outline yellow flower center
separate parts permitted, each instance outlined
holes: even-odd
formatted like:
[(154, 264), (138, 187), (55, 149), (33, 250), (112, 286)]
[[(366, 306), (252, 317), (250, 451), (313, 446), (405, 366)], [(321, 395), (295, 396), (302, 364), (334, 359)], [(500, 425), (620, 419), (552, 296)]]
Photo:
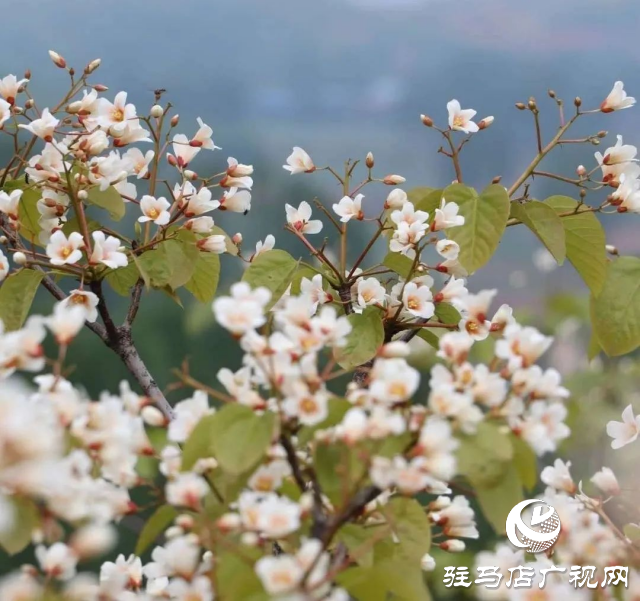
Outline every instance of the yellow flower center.
[(111, 113), (111, 117), (114, 122), (120, 122), (124, 121), (124, 112), (122, 109), (118, 108), (114, 108)]
[(153, 219), (157, 219), (159, 215), (159, 213), (158, 209), (154, 208), (152, 208), (148, 210), (148, 216)]
[(414, 297), (410, 297), (407, 304), (407, 307), (412, 310), (416, 310), (419, 308), (420, 304), (418, 300)]
[(304, 414), (314, 413), (317, 409), (317, 404), (315, 400), (311, 397), (305, 397), (300, 403), (300, 408)]
[(403, 383), (399, 382), (393, 382), (389, 387), (389, 393), (394, 396), (405, 397), (407, 391), (406, 387)]
[(67, 258), (69, 257), (72, 252), (72, 249), (69, 247), (63, 247), (61, 250), (61, 256), (66, 259)]
[(465, 122), (464, 118), (462, 116), (458, 115), (453, 120), (453, 124), (455, 127), (459, 127), (464, 126)]

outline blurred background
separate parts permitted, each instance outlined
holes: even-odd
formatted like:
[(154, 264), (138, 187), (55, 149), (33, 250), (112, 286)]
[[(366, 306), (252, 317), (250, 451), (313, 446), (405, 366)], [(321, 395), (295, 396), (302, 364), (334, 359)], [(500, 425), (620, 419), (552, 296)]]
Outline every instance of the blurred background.
[[(465, 147), (462, 160), (465, 182), (481, 189), (499, 174), (508, 186), (536, 154), (531, 114), (515, 110), (514, 103), (536, 96), (547, 140), (558, 126), (558, 112), (546, 89), (551, 88), (565, 101), (570, 115), (574, 96), (581, 96), (584, 108), (598, 107), (617, 79), (623, 80), (630, 95), (640, 96), (640, 48), (634, 42), (640, 22), (639, 0), (371, 0), (233, 0), (146, 0), (104, 2), (96, 0), (20, 0), (19, 5), (2, 2), (12, 18), (4, 27), (0, 74), (33, 72), (31, 88), (41, 106), (55, 103), (68, 85), (63, 73), (52, 66), (46, 51), (53, 48), (79, 69), (97, 56), (104, 60), (93, 81), (109, 86), (108, 98), (125, 89), (142, 114), (153, 104), (153, 89), (166, 88), (165, 101), (170, 101), (182, 118), (178, 131), (194, 133), (198, 115), (214, 128), (214, 142), (224, 150), (200, 154), (193, 168), (202, 174), (222, 171), (228, 155), (255, 166), (252, 212), (247, 216), (233, 214), (216, 215), (216, 223), (230, 233), (242, 232), (247, 250), (268, 233), (275, 233), (278, 245), (300, 256), (304, 251), (283, 233), (284, 204), (319, 198), (329, 207), (341, 194), (327, 173), (292, 177), (281, 168), (293, 145), (305, 147), (317, 165), (340, 166), (346, 157), (362, 159), (369, 150), (375, 154), (377, 174), (398, 173), (407, 178), (405, 190), (417, 186), (443, 187), (455, 177), (449, 159), (438, 153), (439, 135), (420, 124), (419, 113), (428, 113), (439, 125), (446, 122), (446, 102), (454, 97), (481, 117), (495, 115), (495, 123)], [(574, 391), (574, 428), (580, 433), (567, 455), (581, 455), (587, 443), (593, 471), (609, 461), (603, 425), (637, 396), (639, 380), (634, 361), (597, 360), (587, 368), (587, 293), (569, 264), (556, 270), (536, 251), (540, 244), (522, 228), (511, 228), (491, 264), (471, 280), (470, 289), (499, 287), (499, 302), (512, 303), (518, 316), (559, 338), (548, 363), (565, 373)], [(185, 298), (184, 310), (159, 292), (146, 295), (134, 332), (143, 357), (163, 387), (174, 379), (170, 372), (188, 357), (195, 376), (212, 384), (223, 360), (229, 367), (240, 366), (235, 344), (214, 326), (210, 308), (197, 306)], [(571, 145), (557, 150), (544, 165), (545, 170), (572, 176), (577, 165), (594, 166), (593, 152), (615, 144), (615, 134), (622, 133), (626, 143), (640, 144), (638, 109), (587, 118), (576, 128), (576, 136), (610, 130), (601, 147)], [(111, 354), (85, 331), (71, 355), (86, 388), (95, 396), (128, 374)], [(640, 216), (626, 215), (605, 220), (609, 240), (624, 254), (638, 254)], [(543, 199), (554, 193), (574, 195), (578, 191), (560, 182), (535, 181), (531, 196)], [(389, 188), (371, 186), (365, 189), (367, 206), (379, 209)], [(232, 257), (223, 257), (222, 291), (239, 275)], [(48, 311), (52, 300), (38, 296), (39, 310)], [(629, 446), (615, 456), (624, 460), (634, 452)], [(173, 393), (174, 400), (186, 397), (185, 391)], [(426, 368), (431, 357), (418, 358)]]

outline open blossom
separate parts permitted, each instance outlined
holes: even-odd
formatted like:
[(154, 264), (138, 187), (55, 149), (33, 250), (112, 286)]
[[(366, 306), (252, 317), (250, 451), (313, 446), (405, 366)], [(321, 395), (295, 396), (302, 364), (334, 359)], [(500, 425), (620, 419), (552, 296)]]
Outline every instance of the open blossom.
[(465, 224), (465, 216), (458, 215), (459, 207), (456, 202), (447, 202), (443, 196), (440, 207), (435, 210), (435, 217), (431, 229), (433, 231), (439, 231), (447, 228), (461, 226)]
[(219, 205), (221, 210), (227, 210), (238, 213), (245, 213), (251, 209), (251, 193), (247, 190), (240, 190), (236, 187), (232, 187), (226, 191), (221, 199), (220, 198)]
[(628, 405), (622, 413), (622, 422), (614, 421), (608, 421), (606, 428), (607, 435), (613, 438), (610, 446), (614, 449), (618, 449), (633, 442), (637, 439), (640, 432), (640, 416), (635, 416), (632, 405)]
[(454, 99), (447, 103), (448, 119), (449, 127), (454, 130), (461, 131), (467, 134), (477, 132), (479, 129), (478, 125), (471, 119), (478, 113), (472, 109), (462, 109), (459, 101)]
[(451, 260), (457, 260), (460, 250), (460, 246), (455, 241), (446, 239), (442, 239), (437, 242), (436, 246), (436, 250), (443, 258)]
[(228, 164), (227, 175), (231, 177), (236, 178), (248, 176), (253, 174), (254, 169), (252, 165), (248, 165), (240, 164), (234, 157), (229, 157), (227, 160)]
[(27, 79), (18, 80), (15, 75), (9, 74), (0, 80), (0, 95), (9, 105), (14, 105), (20, 87), (28, 81)]
[(607, 97), (602, 103), (600, 108), (602, 112), (607, 113), (622, 109), (629, 108), (635, 104), (636, 102), (635, 98), (627, 96), (627, 95), (624, 89), (624, 85), (622, 81), (616, 81), (612, 90)]
[(623, 212), (630, 211), (636, 213), (640, 213), (640, 180), (634, 178), (623, 172), (619, 177), (619, 185), (610, 196), (611, 204), (617, 207), (618, 212)]
[(602, 170), (602, 178), (604, 182), (612, 184), (619, 184), (624, 177), (628, 180), (637, 178), (640, 173), (640, 168), (636, 163), (637, 148), (632, 145), (627, 145), (623, 144), (622, 136), (619, 135), (615, 145), (605, 150), (604, 154), (596, 152), (595, 157)]
[(36, 547), (35, 554), (39, 564), (45, 574), (51, 578), (62, 580), (68, 580), (74, 576), (76, 572), (76, 567), (78, 559), (74, 552), (64, 543), (58, 542), (47, 548), (41, 545)]
[(414, 205), (410, 202), (405, 202), (400, 210), (396, 210), (391, 213), (391, 220), (398, 226), (402, 223), (406, 223), (410, 225), (415, 223), (424, 224), (428, 220), (429, 214), (426, 212), (419, 210), (415, 211)]
[(370, 390), (371, 396), (380, 402), (386, 404), (393, 404), (405, 401), (412, 396), (417, 389), (420, 379), (419, 372), (407, 364), (406, 360), (399, 358), (393, 359), (379, 359), (375, 362), (370, 374)]
[(487, 315), (489, 307), (498, 290), (493, 289), (482, 291), (476, 294), (469, 294), (463, 299), (462, 303), (464, 307), (464, 315), (459, 324), (460, 330), (465, 331), (475, 340), (483, 340), (489, 335), (491, 323), (487, 319)]
[[(177, 134), (173, 136), (172, 147), (176, 162), (178, 167), (182, 168), (186, 168), (189, 164), (201, 150), (200, 147), (190, 145), (188, 137), (184, 134)], [(167, 155), (170, 158), (174, 155)]]
[(540, 478), (543, 483), (556, 489), (556, 490), (563, 491), (569, 494), (574, 494), (577, 488), (576, 484), (574, 483), (569, 470), (571, 463), (570, 461), (565, 463), (560, 459), (556, 459), (553, 466), (547, 466), (541, 471)]
[(168, 482), (165, 488), (167, 502), (174, 506), (185, 507), (197, 510), (201, 507), (201, 501), (206, 494), (210, 492), (210, 488), (205, 479), (201, 476), (191, 473), (183, 473)]
[(4, 100), (0, 99), (0, 130), (3, 125), (11, 116), (11, 105)]
[(424, 236), (427, 230), (427, 224), (417, 221), (410, 224), (405, 221), (401, 221), (394, 232), (389, 247), (391, 252), (399, 252), (403, 254), (410, 254), (414, 250), (415, 246)]
[(101, 263), (112, 269), (116, 269), (119, 267), (126, 267), (128, 263), (127, 255), (123, 252), (124, 248), (119, 239), (113, 236), (106, 236), (101, 230), (92, 232), (93, 242), (93, 251), (90, 260), (91, 264)]
[(216, 254), (223, 254), (226, 250), (226, 237), (223, 235), (211, 235), (198, 241), (197, 244), (198, 248), (204, 251), (209, 252)]
[(214, 221), (212, 217), (208, 216), (203, 216), (190, 219), (185, 223), (185, 228), (195, 233), (202, 234), (206, 234), (210, 233), (214, 226)]
[(53, 265), (75, 264), (82, 259), (82, 254), (81, 250), (84, 246), (83, 236), (77, 232), (70, 233), (68, 238), (61, 230), (56, 230), (51, 236), (48, 244), (46, 248), (46, 253)]
[(403, 190), (399, 188), (396, 188), (389, 193), (385, 202), (384, 207), (386, 209), (392, 209), (396, 210), (401, 209), (408, 200), (407, 193)]
[(413, 315), (425, 319), (429, 319), (434, 315), (435, 307), (432, 301), (432, 294), (429, 286), (418, 286), (415, 282), (410, 282), (405, 285), (402, 300), (404, 306), (407, 311)]
[(361, 220), (365, 217), (361, 207), (363, 196), (362, 194), (358, 194), (354, 199), (348, 196), (344, 196), (338, 203), (333, 205), (334, 212), (340, 217), (340, 221), (346, 223), (350, 221), (353, 218)]
[(258, 560), (255, 565), (255, 570), (266, 591), (271, 595), (285, 595), (294, 591), (302, 579), (305, 573), (304, 569), (295, 558), (288, 555), (282, 555), (273, 557), (265, 556)]
[(8, 193), (4, 191), (0, 191), (0, 212), (8, 216), (11, 221), (19, 221), (19, 205), (23, 192), (21, 189), (16, 189)]
[(619, 495), (621, 492), (621, 488), (613, 471), (607, 467), (603, 467), (600, 471), (596, 472), (590, 481), (597, 486), (601, 491), (608, 495), (613, 496)]
[(479, 534), (475, 522), (475, 516), (467, 498), (461, 495), (457, 495), (451, 499), (448, 497), (438, 497), (436, 503), (439, 509), (429, 515), (433, 522), (442, 526), (444, 533), (448, 536), (466, 538), (478, 538)]
[(53, 140), (53, 136), (55, 129), (59, 123), (59, 120), (54, 117), (50, 112), (48, 108), (45, 108), (42, 112), (41, 117), (32, 121), (28, 124), (19, 124), (19, 127), (29, 131), (34, 135), (41, 138), (47, 142), (51, 142)]
[(0, 250), (0, 283), (4, 280), (8, 274), (10, 269), (8, 261), (5, 255)]
[(282, 167), (292, 174), (305, 173), (312, 173), (316, 168), (310, 156), (300, 147), (294, 147), (291, 155), (287, 159), (287, 164)]
[(59, 305), (67, 308), (74, 307), (79, 307), (83, 309), (85, 313), (85, 319), (89, 322), (95, 322), (98, 316), (97, 306), (99, 301), (98, 297), (94, 293), (87, 291), (78, 289), (70, 292), (68, 297), (60, 301)]
[(305, 386), (297, 387), (291, 395), (287, 396), (282, 405), (284, 413), (292, 417), (296, 417), (300, 423), (311, 426), (320, 423), (326, 419), (328, 412), (328, 394), (322, 390), (314, 393), (310, 392)]
[(198, 190), (190, 182), (186, 182), (181, 186), (176, 183), (173, 193), (179, 204), (182, 208), (186, 202), (184, 210), (185, 216), (189, 218), (205, 214), (214, 210), (220, 206), (220, 202), (216, 200), (212, 200), (212, 194), (210, 190), (204, 187)]
[(308, 202), (302, 201), (297, 209), (289, 204), (285, 204), (286, 215), (288, 224), (295, 230), (300, 233), (313, 234), (319, 233), (322, 229), (323, 225), (320, 220), (310, 220), (312, 213), (311, 207)]
[(123, 160), (129, 163), (130, 167), (130, 175), (136, 175), (137, 179), (145, 178), (149, 173), (149, 166), (155, 155), (154, 151), (150, 150), (144, 153), (137, 148), (130, 148), (123, 156)]
[(164, 197), (155, 198), (155, 197), (148, 195), (144, 195), (140, 201), (140, 208), (143, 214), (137, 220), (142, 223), (151, 221), (160, 226), (168, 224), (170, 220), (171, 216), (169, 212), (170, 204)]
[(233, 334), (238, 336), (262, 326), (266, 321), (264, 310), (272, 295), (267, 288), (259, 287), (254, 290), (245, 282), (238, 282), (231, 287), (231, 297), (220, 297), (214, 301), (213, 308), (216, 320)]
[(47, 320), (47, 325), (55, 336), (58, 343), (64, 345), (69, 344), (82, 328), (86, 319), (86, 312), (83, 307), (72, 305), (65, 305), (60, 303), (55, 306), (53, 314)]
[(269, 233), (263, 241), (257, 241), (255, 251), (251, 259), (253, 261), (257, 257), (262, 254), (268, 251), (273, 249), (275, 245), (275, 237)]
[(357, 289), (357, 297), (358, 305), (362, 308), (371, 305), (382, 305), (385, 299), (386, 293), (384, 286), (375, 278), (371, 277), (372, 278), (362, 278), (358, 280)]
[(137, 113), (134, 105), (127, 102), (127, 92), (121, 91), (115, 97), (113, 103), (104, 97), (97, 100), (95, 115), (92, 115), (92, 119), (97, 125), (115, 135), (124, 133), (128, 121), (133, 120), (137, 121)]

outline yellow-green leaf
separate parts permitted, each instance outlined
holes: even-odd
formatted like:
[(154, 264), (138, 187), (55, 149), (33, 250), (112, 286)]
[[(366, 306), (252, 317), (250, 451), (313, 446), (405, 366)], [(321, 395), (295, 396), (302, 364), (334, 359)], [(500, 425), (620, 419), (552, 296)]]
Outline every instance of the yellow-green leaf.
[(409, 278), (413, 265), (413, 260), (400, 253), (394, 252), (389, 252), (385, 257), (382, 264), (396, 273), (405, 279)]
[(178, 512), (173, 506), (167, 505), (162, 505), (147, 519), (141, 531), (135, 547), (135, 554), (139, 556), (165, 531), (177, 516)]
[(563, 264), (566, 254), (564, 226), (561, 219), (550, 205), (534, 200), (522, 204), (515, 201), (511, 203), (511, 216), (516, 218), (529, 228), (540, 240), (556, 260), (559, 265)]
[[(593, 294), (597, 296), (602, 289), (607, 274), (607, 257), (605, 247), (606, 239), (604, 229), (595, 215), (591, 212), (583, 211), (573, 215), (561, 217), (565, 233), (566, 257), (578, 272)], [(560, 215), (565, 215), (577, 209), (578, 203), (571, 198), (564, 196), (553, 196), (546, 199), (545, 203), (552, 207)]]
[(477, 433), (470, 435), (461, 435), (460, 440), (460, 445), (457, 452), (458, 466), (458, 472), (465, 477), (476, 487), (487, 487), (497, 484), (505, 473), (512, 461), (514, 454), (513, 447), (508, 434), (499, 425), (486, 422), (481, 422), (478, 426)]
[(31, 543), (33, 531), (39, 526), (40, 518), (40, 514), (36, 505), (31, 499), (24, 497), (13, 497), (8, 500), (12, 513), (11, 524), (9, 528), (5, 530), (0, 530), (0, 545), (5, 551), (11, 555), (18, 553), (27, 547)]
[(441, 323), (449, 325), (457, 324), (461, 321), (461, 316), (458, 310), (454, 306), (449, 303), (443, 302), (435, 303), (435, 315)]
[(0, 286), (0, 318), (3, 322), (6, 330), (16, 330), (22, 327), (27, 317), (39, 285), (44, 276), (42, 272), (29, 269), (21, 269), (21, 270), (7, 277)]
[(195, 269), (191, 278), (184, 287), (199, 301), (203, 303), (209, 302), (213, 300), (219, 282), (220, 272), (220, 260), (217, 254), (201, 252), (199, 255), (195, 265)]
[(591, 317), (594, 330), (598, 342), (606, 354), (610, 356), (616, 356), (628, 353), (640, 346), (640, 258), (634, 257), (620, 257), (610, 263), (605, 281), (600, 294), (596, 297), (591, 296)]
[(513, 507), (523, 499), (523, 493), (521, 481), (517, 470), (514, 465), (509, 465), (506, 471), (498, 481), (491, 486), (476, 486), (475, 489), (480, 506), (485, 517), (493, 527), (497, 534), (506, 534), (506, 518)]
[(447, 202), (456, 202), (459, 207), (459, 214), (465, 217), (464, 225), (447, 229), (447, 236), (460, 245), (459, 261), (468, 272), (472, 273), (487, 263), (497, 249), (508, 220), (510, 204), (509, 197), (504, 187), (496, 184), (490, 185), (480, 195), (472, 188), (459, 184), (453, 184), (444, 190), (443, 195)]
[(104, 278), (117, 294), (124, 296), (129, 296), (130, 290), (136, 283), (140, 277), (139, 272), (135, 263), (131, 262), (127, 267), (120, 268), (113, 270), (109, 270)]
[(298, 267), (298, 262), (288, 253), (282, 250), (276, 249), (261, 254), (253, 260), (243, 275), (242, 280), (247, 282), (254, 288), (261, 287), (265, 287), (271, 291), (272, 295), (270, 306), (276, 303), (288, 288), (292, 281), (295, 273)]
[(345, 369), (352, 369), (372, 359), (384, 341), (384, 329), (380, 310), (374, 307), (369, 307), (361, 314), (351, 314), (348, 318), (352, 328), (345, 346), (335, 349), (334, 355), (339, 365)]
[(120, 221), (125, 214), (125, 204), (119, 192), (112, 186), (101, 192), (98, 186), (89, 190), (87, 198), (85, 202), (89, 204), (94, 205), (106, 210), (114, 221)]
[(200, 254), (201, 254), (196, 245), (196, 238), (194, 234), (186, 230), (179, 230), (174, 238), (166, 241), (159, 245), (159, 249), (164, 253), (165, 261), (169, 268), (170, 275), (166, 283), (174, 291), (189, 282), (195, 271)]

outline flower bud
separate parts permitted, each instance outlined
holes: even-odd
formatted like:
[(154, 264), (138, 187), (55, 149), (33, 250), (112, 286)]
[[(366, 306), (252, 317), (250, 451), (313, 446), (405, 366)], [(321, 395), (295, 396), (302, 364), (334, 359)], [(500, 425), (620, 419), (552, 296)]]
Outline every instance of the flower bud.
[(428, 127), (432, 127), (433, 125), (433, 121), (429, 116), (422, 114), (421, 113), (420, 118), (423, 124)]
[(26, 264), (28, 260), (26, 255), (22, 252), (17, 252), (13, 254), (13, 262), (17, 265), (21, 266)]
[(157, 427), (161, 427), (166, 426), (167, 422), (166, 418), (158, 408), (149, 405), (144, 407), (141, 412), (141, 417), (145, 423), (151, 426)]
[(197, 173), (191, 170), (186, 170), (183, 172), (183, 176), (188, 180), (194, 180), (198, 179)]
[(310, 492), (305, 492), (299, 497), (298, 503), (300, 507), (303, 514), (309, 513), (313, 509), (314, 503), (313, 496)]
[(104, 92), (108, 90), (109, 89), (106, 85), (100, 84), (96, 84), (92, 86), (93, 88), (94, 89), (99, 92)]
[(374, 158), (374, 156), (372, 152), (368, 152), (366, 156), (365, 163), (367, 167), (367, 168), (371, 169), (373, 168), (375, 163)]
[(619, 252), (616, 246), (607, 244), (605, 247), (606, 251), (610, 254), (614, 256), (618, 256)]
[(255, 547), (259, 545), (260, 541), (260, 537), (254, 532), (247, 532), (242, 534), (241, 539), (241, 544), (251, 547)]
[(181, 514), (176, 518), (175, 523), (184, 530), (190, 530), (194, 527), (195, 523), (194, 519), (191, 515), (187, 514)]
[(24, 78), (28, 80), (32, 79), (31, 78), (31, 70), (29, 69), (27, 69), (24, 74)]
[(582, 101), (580, 97), (576, 97), (574, 100), (574, 104), (576, 107), (580, 107), (582, 105)]
[(167, 163), (168, 161), (169, 165), (174, 166), (174, 167), (178, 165), (177, 159), (171, 154), (169, 153), (167, 153)]
[(96, 70), (97, 70), (101, 63), (101, 59), (97, 58), (92, 61), (85, 67), (84, 72), (87, 75), (92, 73)]
[(211, 471), (215, 470), (219, 465), (218, 461), (213, 457), (208, 457), (204, 458), (199, 458), (194, 465), (192, 469), (195, 473), (200, 474), (204, 474)]
[(60, 68), (65, 68), (66, 66), (66, 62), (64, 58), (56, 52), (52, 50), (49, 50), (49, 55), (51, 59), (56, 66)]
[(242, 234), (239, 232), (234, 235), (233, 234), (232, 240), (234, 244), (238, 245), (242, 243), (243, 239)]
[(34, 100), (32, 99), (28, 99), (25, 103), (25, 109), (32, 109), (35, 104)]
[(402, 358), (407, 357), (410, 353), (410, 349), (408, 344), (402, 341), (394, 341), (386, 344), (380, 348), (379, 355), (385, 358)]
[(79, 190), (77, 194), (77, 197), (81, 200), (86, 200), (88, 197), (88, 192), (85, 190)]
[(434, 559), (431, 555), (427, 553), (421, 559), (421, 568), (423, 571), (430, 572), (434, 570), (436, 566), (436, 563)]
[(222, 531), (226, 532), (237, 529), (241, 527), (242, 523), (241, 519), (239, 515), (235, 513), (226, 513), (219, 518), (216, 522), (217, 527)]
[(483, 118), (478, 125), (480, 130), (486, 129), (487, 128), (492, 124), (494, 120), (494, 116), (489, 116), (484, 118)]
[(8, 240), (6, 236), (0, 236), (0, 244), (7, 244)]
[(171, 127), (175, 127), (178, 125), (179, 121), (179, 114), (175, 114), (171, 119), (170, 123)]
[(160, 105), (156, 104), (152, 106), (150, 111), (150, 115), (155, 118), (161, 118), (164, 113), (164, 108)]
[(81, 101), (76, 101), (71, 103), (66, 107), (66, 111), (70, 114), (77, 114), (81, 108), (82, 104)]
[(548, 93), (549, 97), (554, 99), (556, 98), (556, 94), (554, 90), (550, 89), (549, 88)]
[(453, 553), (457, 553), (465, 551), (466, 546), (464, 542), (460, 540), (456, 539), (449, 539), (449, 540), (442, 542), (439, 546), (442, 550)]
[(532, 97), (528, 100), (527, 107), (532, 111), (537, 111), (538, 109), (537, 104), (534, 98)]
[(592, 477), (591, 482), (597, 486), (601, 491), (610, 496), (615, 496), (620, 494), (621, 492), (620, 486), (614, 473), (610, 468), (604, 467)]
[(396, 185), (404, 183), (406, 179), (399, 175), (391, 174), (384, 177), (383, 183), (387, 185)]
[(519, 102), (515, 104), (515, 105), (518, 110), (526, 110), (526, 106), (523, 103)]
[(493, 178), (492, 183), (493, 184), (497, 184), (501, 182), (502, 176), (497, 176)]

